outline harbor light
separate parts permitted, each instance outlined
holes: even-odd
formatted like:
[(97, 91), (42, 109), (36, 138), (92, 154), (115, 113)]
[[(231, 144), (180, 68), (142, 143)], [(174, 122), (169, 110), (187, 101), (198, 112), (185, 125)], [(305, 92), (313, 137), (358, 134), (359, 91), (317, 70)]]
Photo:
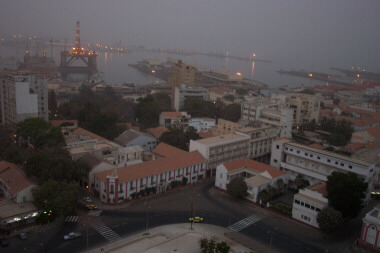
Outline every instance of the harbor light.
[(239, 72), (235, 73), (239, 76), (243, 75)]
[(311, 77), (314, 75), (311, 73), (310, 72), (308, 76)]
[(154, 70), (150, 71), (154, 74), (156, 71)]

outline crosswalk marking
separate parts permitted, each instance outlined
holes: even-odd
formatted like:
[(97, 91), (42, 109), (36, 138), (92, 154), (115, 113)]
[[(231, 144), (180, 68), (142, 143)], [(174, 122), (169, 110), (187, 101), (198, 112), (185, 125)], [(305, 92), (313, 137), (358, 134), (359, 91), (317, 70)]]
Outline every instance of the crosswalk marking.
[(252, 215), (248, 217), (235, 223), (227, 228), (235, 232), (238, 232), (259, 221), (263, 218), (261, 217), (256, 215)]
[(67, 216), (65, 220), (65, 222), (79, 222), (80, 218), (79, 216)]
[(90, 225), (97, 231), (97, 232), (103, 236), (106, 240), (111, 241), (115, 240), (120, 239), (120, 236), (117, 234), (107, 226), (104, 223), (100, 222), (96, 222)]
[(88, 215), (91, 216), (100, 216), (100, 215), (103, 210), (92, 210), (90, 211), (89, 211)]

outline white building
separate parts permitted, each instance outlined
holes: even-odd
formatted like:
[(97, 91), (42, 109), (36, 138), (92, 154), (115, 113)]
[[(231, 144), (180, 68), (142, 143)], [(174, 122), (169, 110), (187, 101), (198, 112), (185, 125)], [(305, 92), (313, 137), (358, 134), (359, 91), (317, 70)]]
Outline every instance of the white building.
[(315, 227), (319, 228), (317, 220), (318, 213), (324, 208), (328, 206), (326, 183), (319, 182), (315, 184), (304, 189), (300, 189), (298, 193), (294, 195), (294, 199), (292, 211), (292, 216), (293, 218), (308, 224)]
[(189, 126), (190, 115), (187, 114), (187, 112), (161, 112), (159, 118), (159, 124), (160, 126), (169, 127), (175, 126), (179, 127), (186, 128)]
[(250, 137), (246, 135), (240, 134), (227, 134), (203, 139), (194, 141), (195, 140), (190, 140), (190, 146), (189, 148), (190, 152), (195, 151), (199, 151), (207, 160), (207, 167), (210, 174), (213, 175), (215, 174), (215, 170), (218, 165), (223, 163), (248, 157), (248, 154)]
[(287, 139), (280, 139), (272, 143), (272, 153), (270, 165), (286, 172), (290, 176), (290, 180), (294, 180), (297, 175), (302, 175), (312, 184), (319, 182), (326, 182), (329, 175), (334, 171), (345, 172), (351, 172), (356, 174), (370, 184), (367, 193), (367, 200), (372, 186), (372, 179), (374, 175), (375, 165), (368, 162), (352, 158), (313, 147), (295, 143)]
[(250, 127), (240, 128), (236, 130), (236, 133), (244, 134), (250, 136), (249, 154), (248, 155), (249, 158), (255, 160), (262, 162), (270, 162), (270, 155), (273, 141), (276, 140), (280, 130), (275, 127), (265, 126), (261, 127)]
[(380, 234), (380, 205), (376, 205), (374, 209), (367, 213), (363, 219), (362, 218), (363, 223), (360, 237), (359, 242), (362, 245), (368, 246), (375, 250), (376, 251), (380, 251), (380, 238), (379, 240)]
[(293, 125), (297, 126), (305, 124), (313, 120), (318, 123), (319, 115), (320, 103), (322, 100), (322, 96), (318, 94), (314, 95), (307, 94), (301, 93), (292, 93), (286, 95), (286, 107), (294, 110), (294, 118)]
[(33, 75), (15, 71), (15, 72), (6, 71), (0, 74), (0, 105), (1, 121), (3, 124), (10, 123), (16, 123), (32, 117), (40, 117), (47, 121), (48, 119), (48, 93), (47, 82), (45, 78), (37, 74)]
[(269, 126), (273, 126), (279, 128), (280, 132), (279, 131), (280, 137), (284, 137), (291, 138), (291, 132), (293, 124), (293, 110), (285, 108), (285, 104), (283, 104), (281, 99), (268, 98), (264, 97), (257, 97), (250, 100), (242, 102), (241, 109), (241, 117), (240, 122), (244, 125), (249, 125), (256, 122)]
[(191, 118), (189, 122), (189, 126), (190, 126), (194, 127), (197, 131), (198, 132), (205, 130), (208, 130), (214, 127), (215, 127), (216, 123), (215, 125), (216, 120), (211, 118), (201, 117), (199, 118)]
[(194, 183), (206, 177), (206, 161), (198, 151), (193, 152), (185, 152), (180, 155), (174, 155), (151, 161), (112, 170), (102, 172), (95, 174), (95, 184), (94, 189), (99, 192), (101, 201), (105, 203), (117, 204), (126, 200), (132, 199), (134, 195), (139, 194), (142, 190), (149, 189), (154, 189), (154, 192), (164, 192), (173, 182), (182, 183), (186, 181), (186, 183)]
[(34, 200), (32, 192), (32, 188), (33, 189), (39, 186), (28, 179), (25, 173), (21, 168), (14, 164), (4, 161), (0, 162), (0, 190), (4, 193), (5, 197), (11, 199), (17, 203), (21, 203)]
[(246, 198), (251, 201), (256, 202), (258, 201), (258, 195), (261, 191), (266, 190), (269, 186), (276, 187), (278, 181), (282, 180), (283, 185), (288, 183), (288, 179), (285, 173), (275, 168), (262, 163), (244, 158), (244, 159), (237, 160), (218, 165), (216, 170), (215, 185), (217, 187), (224, 190), (227, 190), (227, 186), (234, 178), (239, 177), (243, 177), (248, 187), (248, 194), (249, 194)]
[(182, 84), (178, 87), (175, 87), (174, 92), (174, 99), (173, 97), (174, 103), (174, 108), (177, 112), (178, 111), (184, 106), (184, 103), (187, 98), (197, 98), (205, 100), (209, 100), (209, 94), (207, 89), (200, 87), (192, 87)]

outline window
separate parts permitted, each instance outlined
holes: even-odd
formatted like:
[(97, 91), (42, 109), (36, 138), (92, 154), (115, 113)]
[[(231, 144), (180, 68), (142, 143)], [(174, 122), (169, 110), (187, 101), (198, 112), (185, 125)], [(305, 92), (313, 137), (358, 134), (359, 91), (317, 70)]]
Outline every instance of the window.
[(220, 178), (223, 178), (223, 176), (221, 172), (220, 174)]
[(336, 160), (335, 164), (338, 165), (339, 164)]
[(310, 153), (310, 157), (313, 157), (312, 153), (311, 155)]
[(344, 166), (344, 164), (342, 163), (340, 163), (340, 166)]
[(326, 159), (328, 160), (326, 161), (330, 163), (332, 161), (330, 159)]
[(320, 160), (320, 158), (321, 157), (317, 156), (317, 159)]
[(300, 152), (301, 151), (297, 150), (297, 154), (300, 154)]
[(295, 200), (294, 202), (297, 204), (300, 204), (300, 201), (296, 199)]
[(305, 156), (308, 156), (308, 153), (305, 153)]
[(314, 210), (315, 210), (315, 206), (311, 206), (311, 209)]
[(322, 210), (320, 208), (316, 208), (316, 211), (319, 212)]
[(289, 150), (293, 152), (293, 149), (291, 149)]
[(288, 150), (287, 146), (285, 149), (286, 150)]
[(278, 162), (277, 159), (272, 160), (275, 162), (273, 163), (277, 163)]
[(304, 206), (306, 204), (303, 202), (301, 202), (301, 206)]
[(351, 169), (352, 169), (352, 166), (351, 165), (347, 166)]
[(305, 207), (308, 208), (310, 208), (310, 205), (305, 203)]

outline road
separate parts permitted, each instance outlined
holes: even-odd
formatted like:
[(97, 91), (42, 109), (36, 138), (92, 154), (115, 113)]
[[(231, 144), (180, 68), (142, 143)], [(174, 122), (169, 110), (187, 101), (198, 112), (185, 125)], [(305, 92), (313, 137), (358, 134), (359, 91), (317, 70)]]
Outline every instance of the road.
[[(342, 238), (336, 237), (324, 238), (319, 231), (245, 201), (235, 199), (223, 192), (216, 190), (210, 180), (197, 184), (170, 191), (163, 194), (132, 202), (125, 207), (119, 209), (103, 210), (92, 215), (82, 207), (78, 207), (72, 219), (78, 222), (62, 222), (52, 228), (30, 233), (28, 240), (22, 241), (16, 238), (10, 238), (10, 246), (1, 252), (77, 252), (84, 251), (88, 248), (100, 247), (110, 241), (115, 240), (137, 233), (143, 233), (148, 226), (149, 228), (168, 224), (185, 223), (191, 215), (191, 203), (193, 203), (194, 216), (203, 216), (205, 223), (226, 227), (230, 227), (231, 231), (227, 236), (234, 238), (245, 246), (255, 249), (255, 244), (259, 244), (267, 252), (269, 248), (292, 253), (303, 252), (342, 252), (360, 231), (360, 229)], [(63, 241), (63, 235), (73, 231), (78, 231), (82, 233), (83, 237), (70, 241)]]

